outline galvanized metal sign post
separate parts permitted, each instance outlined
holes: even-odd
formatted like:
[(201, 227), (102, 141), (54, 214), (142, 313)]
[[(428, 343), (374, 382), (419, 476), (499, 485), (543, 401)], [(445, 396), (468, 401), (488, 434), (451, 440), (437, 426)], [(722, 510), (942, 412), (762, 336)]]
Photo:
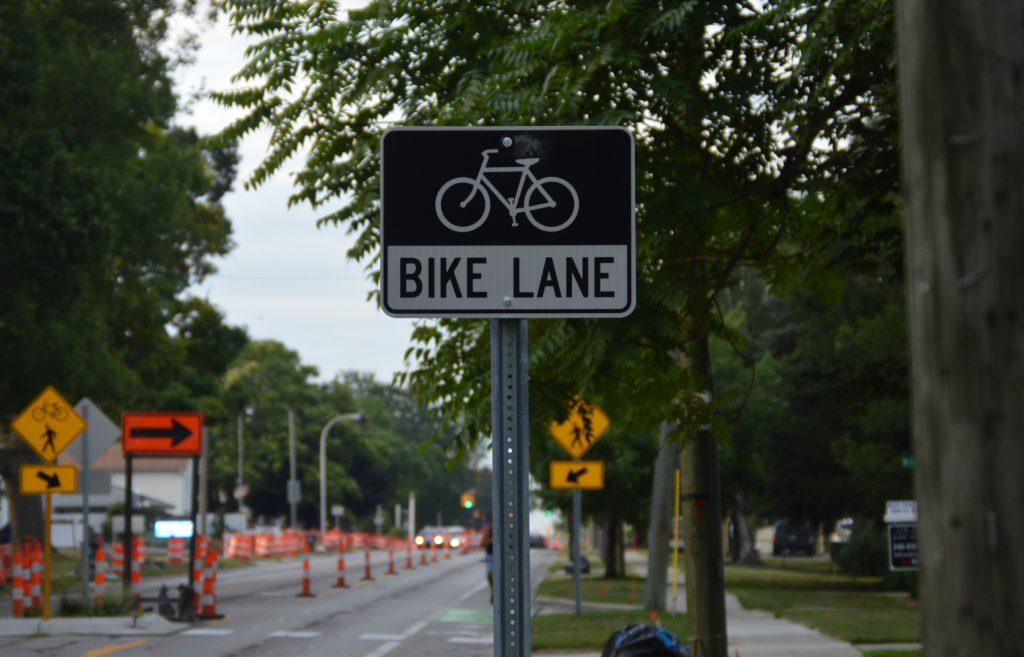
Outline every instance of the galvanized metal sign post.
[(622, 317), (631, 313), (636, 303), (633, 138), (627, 130), (615, 127), (490, 127), (482, 128), (392, 128), (381, 138), (381, 305), (386, 314), (401, 317), (453, 317), (491, 319), (494, 650), (495, 657), (527, 657), (530, 653), (529, 473), (527, 317)]

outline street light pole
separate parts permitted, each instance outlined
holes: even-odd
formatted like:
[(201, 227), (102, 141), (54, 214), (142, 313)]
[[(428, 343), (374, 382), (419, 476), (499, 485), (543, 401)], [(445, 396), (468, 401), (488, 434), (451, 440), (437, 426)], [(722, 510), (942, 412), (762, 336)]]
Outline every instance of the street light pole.
[(339, 415), (334, 417), (326, 423), (321, 432), (319, 445), (320, 451), (320, 505), (319, 528), (322, 534), (326, 529), (326, 437), (331, 427), (335, 424), (342, 421), (347, 421), (364, 422), (366, 418), (360, 413), (349, 413)]

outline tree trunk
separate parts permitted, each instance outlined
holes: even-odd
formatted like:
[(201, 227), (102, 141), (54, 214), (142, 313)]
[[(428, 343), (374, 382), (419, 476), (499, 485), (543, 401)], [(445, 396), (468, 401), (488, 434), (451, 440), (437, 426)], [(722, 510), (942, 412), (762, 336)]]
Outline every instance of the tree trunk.
[(918, 498), (924, 654), (928, 656), (967, 654), (986, 656), (1019, 654), (1024, 643), (1024, 522), (1020, 522), (1024, 500), (1024, 133), (1024, 0), (946, 0), (927, 3), (908, 0), (897, 4), (904, 185), (907, 226), (907, 289), (910, 333), (916, 492)]
[[(702, 426), (683, 448), (680, 467), (682, 476), (682, 504), (686, 593), (690, 645), (692, 657), (726, 657), (727, 645), (724, 594), (724, 563), (722, 539), (722, 520), (718, 448), (708, 426)], [(697, 344), (694, 366), (700, 379), (704, 382), (708, 402), (712, 393), (712, 383), (707, 337)]]
[(605, 578), (616, 578), (625, 576), (624, 544), (621, 523), (615, 514), (611, 514), (606, 520), (603, 530), (602, 559), (605, 565)]
[(678, 447), (667, 440), (672, 426), (664, 422), (660, 432), (660, 449), (655, 462), (650, 521), (648, 533), (648, 569), (645, 590), (645, 609), (662, 611), (666, 609), (666, 597), (667, 569), (669, 561), (669, 531), (673, 509), (674, 473), (678, 460)]

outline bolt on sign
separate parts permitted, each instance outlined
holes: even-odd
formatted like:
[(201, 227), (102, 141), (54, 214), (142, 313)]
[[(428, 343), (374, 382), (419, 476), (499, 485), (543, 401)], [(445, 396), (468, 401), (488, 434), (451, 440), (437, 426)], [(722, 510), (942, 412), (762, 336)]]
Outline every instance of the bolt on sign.
[(127, 455), (175, 456), (198, 456), (201, 452), (202, 428), (202, 415), (197, 412), (127, 412), (122, 415), (122, 443), (123, 453)]
[(381, 139), (381, 303), (388, 315), (512, 318), (537, 317), (622, 317), (630, 314), (635, 306), (634, 142), (631, 133), (620, 127), (570, 126), (562, 127), (390, 128)]
[(610, 420), (601, 408), (595, 405), (591, 405), (579, 399), (574, 399), (567, 419), (561, 423), (552, 422), (549, 426), (549, 430), (553, 438), (574, 458), (580, 458), (606, 432), (610, 425)]
[(75, 411), (73, 407), (51, 386), (47, 386), (11, 423), (12, 427), (43, 461), (50, 463), (85, 429), (86, 423)]
[(552, 489), (602, 489), (604, 485), (604, 476), (603, 461), (550, 461), (549, 466), (549, 484)]
[(54, 465), (22, 464), (19, 470), (19, 492), (24, 495), (30, 494), (73, 493), (77, 492), (77, 468), (72, 465)]

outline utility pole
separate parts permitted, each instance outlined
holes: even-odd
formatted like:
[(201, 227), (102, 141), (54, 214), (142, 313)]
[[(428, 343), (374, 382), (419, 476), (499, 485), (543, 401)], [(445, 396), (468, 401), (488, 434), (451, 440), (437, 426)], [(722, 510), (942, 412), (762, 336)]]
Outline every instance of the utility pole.
[(906, 275), (911, 361), (912, 419), (920, 553), (924, 656), (970, 654), (984, 657), (1015, 654), (1024, 643), (1024, 538), (1020, 504), (1024, 497), (1024, 403), (1024, 184), (1024, 41), (1021, 34), (1024, 0), (939, 0), (896, 2), (904, 204), (907, 228)]
[[(210, 432), (207, 432), (207, 437), (202, 441), (198, 477), (199, 481), (198, 500), (198, 533), (203, 536), (209, 536), (207, 527), (208, 505), (208, 448)], [(193, 528), (194, 533), (197, 528)]]
[(237, 458), (238, 462), (237, 467), (238, 471), (237, 480), (237, 485), (240, 490), (244, 483), (243, 470), (243, 414), (239, 414), (237, 418)]
[(414, 540), (416, 525), (416, 500), (415, 491), (409, 491), (408, 506), (407, 533), (407, 539), (410, 543)]
[(287, 499), (290, 509), (290, 527), (294, 528), (297, 527), (297, 506), (299, 499), (298, 482), (296, 476), (296, 446), (295, 423), (294, 411), (289, 408), (288, 413), (289, 443), (289, 480), (287, 486)]

